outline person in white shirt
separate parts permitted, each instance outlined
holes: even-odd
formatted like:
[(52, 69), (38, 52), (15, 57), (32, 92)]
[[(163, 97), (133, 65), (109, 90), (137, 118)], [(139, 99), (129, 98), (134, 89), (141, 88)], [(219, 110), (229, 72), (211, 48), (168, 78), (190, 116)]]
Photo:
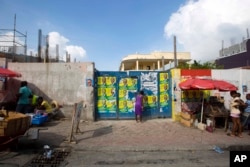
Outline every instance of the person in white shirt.
[(240, 94), (236, 92), (237, 93), (233, 93), (230, 95), (234, 98), (231, 100), (230, 107), (230, 114), (232, 121), (233, 125), (231, 134), (229, 135), (232, 136), (237, 136), (242, 138), (243, 137), (242, 134), (242, 127), (240, 119), (241, 115), (241, 113), (240, 109), (239, 109), (241, 105), (245, 105), (245, 104), (240, 98)]

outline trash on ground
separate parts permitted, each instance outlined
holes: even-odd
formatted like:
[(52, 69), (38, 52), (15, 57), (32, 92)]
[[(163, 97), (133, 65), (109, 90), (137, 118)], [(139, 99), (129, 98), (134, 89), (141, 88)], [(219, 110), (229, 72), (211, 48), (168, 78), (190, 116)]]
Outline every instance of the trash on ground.
[(224, 153), (224, 152), (220, 147), (216, 146), (214, 146), (213, 150), (217, 152), (218, 153)]

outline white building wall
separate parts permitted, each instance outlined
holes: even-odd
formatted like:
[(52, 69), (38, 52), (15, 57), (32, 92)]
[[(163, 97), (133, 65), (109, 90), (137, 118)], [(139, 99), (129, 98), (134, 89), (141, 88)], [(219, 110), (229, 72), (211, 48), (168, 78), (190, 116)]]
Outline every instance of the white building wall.
[[(230, 69), (226, 70), (212, 70), (211, 73), (213, 79), (218, 79), (227, 81), (233, 84), (238, 87), (238, 92), (241, 93), (241, 97), (245, 102), (246, 98), (245, 97), (247, 93), (250, 93), (250, 70), (244, 69)], [(225, 105), (228, 109), (229, 107), (229, 101), (231, 98), (229, 92), (225, 92), (213, 91), (213, 93), (218, 93), (222, 96), (224, 96), (225, 101)], [(244, 87), (246, 86), (247, 89), (243, 90), (243, 86)]]

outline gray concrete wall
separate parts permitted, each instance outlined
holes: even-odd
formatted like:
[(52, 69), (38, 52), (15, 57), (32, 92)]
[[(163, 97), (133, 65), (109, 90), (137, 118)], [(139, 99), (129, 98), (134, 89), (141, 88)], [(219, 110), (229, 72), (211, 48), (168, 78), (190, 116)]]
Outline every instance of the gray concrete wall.
[(82, 114), (81, 118), (85, 120), (94, 121), (94, 90), (92, 86), (87, 86), (87, 79), (94, 80), (94, 71), (95, 67), (93, 62), (86, 62), (84, 63), (8, 63), (8, 68), (21, 73), (23, 77), (17, 78), (13, 78), (9, 79), (7, 89), (12, 91), (12, 93), (18, 91), (20, 80), (26, 80), (29, 84), (29, 86), (35, 94), (43, 96), (48, 100), (55, 100), (64, 107), (61, 110), (63, 115), (70, 118), (74, 109), (74, 104), (82, 100), (83, 100), (86, 106)]

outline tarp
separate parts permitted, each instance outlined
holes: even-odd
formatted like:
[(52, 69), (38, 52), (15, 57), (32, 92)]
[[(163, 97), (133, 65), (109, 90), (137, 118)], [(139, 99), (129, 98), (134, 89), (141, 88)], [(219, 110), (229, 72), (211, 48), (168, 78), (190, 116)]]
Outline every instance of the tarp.
[(4, 68), (1, 68), (0, 66), (0, 77), (21, 77), (21, 74), (17, 72)]
[(185, 90), (193, 90), (197, 89), (202, 90), (212, 90), (227, 91), (231, 91), (238, 90), (238, 88), (234, 85), (228, 82), (223, 80), (206, 79), (190, 78), (192, 79), (188, 79), (180, 83), (179, 84), (180, 89)]

